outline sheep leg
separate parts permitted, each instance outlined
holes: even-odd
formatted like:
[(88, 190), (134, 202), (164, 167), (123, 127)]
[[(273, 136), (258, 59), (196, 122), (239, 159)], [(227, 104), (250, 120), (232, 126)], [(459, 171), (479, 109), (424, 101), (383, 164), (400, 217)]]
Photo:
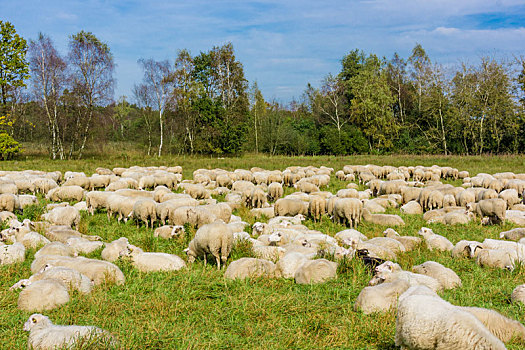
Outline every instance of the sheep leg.
[(221, 260), (219, 256), (216, 256), (217, 267), (219, 271), (220, 269), (220, 262)]

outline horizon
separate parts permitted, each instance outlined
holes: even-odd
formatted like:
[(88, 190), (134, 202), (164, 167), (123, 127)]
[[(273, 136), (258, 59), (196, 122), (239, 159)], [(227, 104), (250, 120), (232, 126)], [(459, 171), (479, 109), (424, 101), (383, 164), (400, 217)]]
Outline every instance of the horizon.
[(83, 30), (91, 32), (110, 47), (116, 63), (116, 79), (115, 100), (124, 95), (133, 103), (132, 86), (141, 82), (143, 74), (137, 60), (141, 58), (174, 61), (178, 50), (188, 49), (193, 56), (230, 41), (234, 45), (236, 59), (243, 64), (246, 79), (252, 84), (256, 81), (266, 100), (286, 104), (301, 97), (308, 83), (317, 88), (328, 73), (336, 74), (341, 70), (340, 62), (344, 55), (356, 48), (365, 52), (389, 59), (397, 52), (402, 58), (408, 58), (416, 43), (421, 44), (432, 61), (447, 66), (453, 66), (463, 61), (474, 63), (482, 56), (490, 55), (502, 59), (523, 55), (525, 44), (525, 3), (516, 0), (490, 1), (429, 1), (422, 4), (409, 0), (394, 2), (383, 0), (359, 1), (333, 1), (330, 6), (311, 1), (289, 1), (283, 4), (274, 0), (252, 1), (201, 1), (183, 2), (157, 1), (151, 4), (145, 1), (70, 1), (65, 4), (58, 1), (27, 1), (20, 3), (0, 0), (0, 10), (4, 15), (2, 20), (11, 22), (19, 35), (28, 40), (37, 38), (38, 31), (49, 35), (62, 56), (66, 54), (69, 36)]

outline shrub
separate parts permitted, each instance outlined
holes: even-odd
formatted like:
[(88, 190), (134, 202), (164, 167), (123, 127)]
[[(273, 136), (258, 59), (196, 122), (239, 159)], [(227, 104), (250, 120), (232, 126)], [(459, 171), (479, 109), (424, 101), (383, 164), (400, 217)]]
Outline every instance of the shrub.
[(4, 132), (0, 134), (0, 155), (2, 159), (3, 160), (7, 160), (12, 159), (14, 155), (18, 154), (21, 150), (19, 143), (13, 139), (10, 135)]

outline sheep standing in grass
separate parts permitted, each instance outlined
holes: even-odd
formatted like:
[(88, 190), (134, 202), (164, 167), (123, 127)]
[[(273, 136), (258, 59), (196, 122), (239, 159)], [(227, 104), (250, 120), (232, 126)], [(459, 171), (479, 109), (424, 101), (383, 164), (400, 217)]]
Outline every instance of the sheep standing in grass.
[(495, 336), (472, 314), (447, 302), (436, 295), (431, 295), (431, 290), (427, 295), (412, 294), (412, 287), (399, 297), (396, 321), (395, 344), (403, 349), (426, 350), (475, 349), (481, 349), (502, 350), (506, 349), (502, 341)]
[(309, 208), (308, 210), (310, 215), (314, 220), (315, 222), (321, 219), (322, 215), (324, 215), (326, 211), (326, 199), (321, 196), (312, 196), (310, 199), (309, 204)]
[(140, 221), (144, 221), (148, 229), (150, 222), (152, 228), (156, 219), (156, 203), (151, 199), (140, 199), (134, 203), (133, 208), (131, 215), (137, 220), (137, 227)]
[(71, 206), (67, 206), (65, 207), (58, 207), (53, 209), (46, 214), (42, 214), (42, 218), (47, 221), (54, 225), (63, 225), (71, 227), (78, 227), (80, 220), (80, 215), (79, 210)]
[(275, 201), (282, 197), (283, 195), (283, 188), (281, 183), (275, 182), (273, 182), (268, 185), (268, 199), (271, 201)]
[(482, 218), (487, 217), (491, 218), (495, 223), (503, 222), (505, 220), (506, 214), (507, 203), (501, 199), (498, 198), (494, 199), (489, 199), (481, 200), (477, 203), (467, 203), (467, 210), (476, 214)]
[(294, 216), (298, 214), (307, 215), (308, 213), (308, 204), (300, 200), (296, 199), (281, 198), (275, 202), (274, 209), (274, 216)]
[(221, 262), (225, 263), (231, 251), (233, 243), (233, 234), (228, 226), (223, 221), (216, 221), (212, 223), (204, 225), (198, 229), (193, 239), (186, 250), (188, 257), (188, 262), (193, 263), (196, 257), (203, 257), (206, 267), (207, 260), (206, 255), (209, 254), (213, 255), (216, 259), (218, 269), (220, 269)]
[(340, 223), (347, 223), (351, 227), (357, 226), (361, 220), (364, 211), (362, 202), (356, 198), (342, 198), (336, 200), (333, 207), (333, 218), (335, 222)]
[(28, 348), (35, 350), (48, 350), (62, 348), (71, 348), (78, 344), (91, 344), (96, 341), (109, 346), (114, 345), (114, 341), (112, 337), (108, 332), (93, 326), (78, 326), (74, 325), (68, 326), (64, 326), (54, 325), (47, 316), (39, 314), (32, 314), (24, 325), (24, 331), (29, 331)]

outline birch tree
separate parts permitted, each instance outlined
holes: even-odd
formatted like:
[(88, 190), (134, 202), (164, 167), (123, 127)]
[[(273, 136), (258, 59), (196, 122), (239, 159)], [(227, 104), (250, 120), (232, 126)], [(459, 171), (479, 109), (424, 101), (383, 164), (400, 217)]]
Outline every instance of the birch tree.
[(107, 105), (113, 99), (114, 85), (114, 61), (108, 45), (102, 42), (94, 35), (90, 32), (81, 31), (70, 37), (69, 48), (69, 62), (72, 75), (71, 74), (72, 92), (77, 98), (79, 104), (81, 117), (79, 120), (79, 134), (81, 143), (77, 159), (81, 159), (95, 114), (98, 106)]
[(143, 84), (147, 88), (143, 90), (150, 94), (149, 99), (153, 105), (153, 107), (158, 111), (158, 115), (160, 131), (159, 132), (160, 140), (158, 152), (159, 158), (162, 154), (163, 145), (164, 123), (163, 117), (169, 101), (171, 97), (173, 88), (172, 81), (173, 73), (170, 64), (168, 60), (160, 61), (156, 61), (152, 59), (139, 59), (138, 62), (144, 71)]
[(52, 159), (64, 159), (65, 156), (62, 141), (61, 129), (59, 121), (60, 105), (60, 100), (67, 81), (66, 73), (67, 65), (65, 61), (56, 50), (51, 39), (46, 35), (39, 33), (37, 41), (31, 40), (29, 46), (29, 60), (31, 72), (31, 79), (34, 97), (42, 106), (48, 119), (48, 127), (51, 137), (51, 155)]

